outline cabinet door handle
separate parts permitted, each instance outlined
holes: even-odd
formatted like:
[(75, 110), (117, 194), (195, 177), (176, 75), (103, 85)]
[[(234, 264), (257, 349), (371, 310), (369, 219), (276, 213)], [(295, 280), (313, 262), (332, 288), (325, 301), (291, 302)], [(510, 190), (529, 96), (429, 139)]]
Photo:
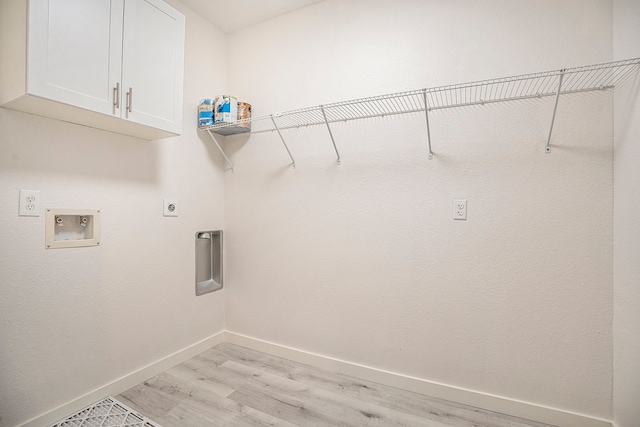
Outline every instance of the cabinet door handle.
[(127, 110), (130, 114), (132, 111), (132, 88), (130, 87), (128, 92), (126, 93), (127, 97)]
[(119, 96), (120, 90), (120, 86), (119, 81), (114, 88), (113, 90), (114, 92), (114, 99), (113, 104), (116, 110), (120, 108), (120, 94)]

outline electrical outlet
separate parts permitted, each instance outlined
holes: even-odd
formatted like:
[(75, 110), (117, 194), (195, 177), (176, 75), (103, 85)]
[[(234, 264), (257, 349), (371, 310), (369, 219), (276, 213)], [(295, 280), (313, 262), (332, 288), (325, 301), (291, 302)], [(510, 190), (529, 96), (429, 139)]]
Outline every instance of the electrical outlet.
[(467, 218), (467, 200), (465, 199), (454, 199), (454, 203), (453, 218), (455, 220), (466, 220)]
[(178, 216), (179, 211), (179, 207), (178, 200), (174, 199), (164, 199), (163, 215), (166, 216)]
[(20, 190), (19, 203), (19, 216), (40, 216), (40, 192), (33, 190)]

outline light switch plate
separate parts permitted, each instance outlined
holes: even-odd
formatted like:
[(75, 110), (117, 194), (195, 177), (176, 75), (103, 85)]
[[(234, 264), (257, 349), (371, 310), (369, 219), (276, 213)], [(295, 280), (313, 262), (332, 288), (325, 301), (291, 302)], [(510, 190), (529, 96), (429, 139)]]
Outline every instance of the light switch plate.
[(174, 217), (178, 216), (179, 210), (179, 204), (177, 199), (164, 199), (163, 210), (163, 215), (166, 216), (170, 216)]

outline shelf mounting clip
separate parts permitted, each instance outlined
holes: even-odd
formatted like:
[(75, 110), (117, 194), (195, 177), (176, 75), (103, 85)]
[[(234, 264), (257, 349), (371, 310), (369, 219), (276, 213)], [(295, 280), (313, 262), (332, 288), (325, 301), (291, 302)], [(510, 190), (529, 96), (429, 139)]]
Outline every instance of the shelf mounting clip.
[(214, 142), (226, 161), (230, 166), (230, 167), (231, 168), (226, 170), (231, 170), (232, 174), (234, 171), (234, 165), (229, 159), (223, 150), (221, 146), (217, 140), (214, 136), (210, 129), (206, 129), (206, 130), (210, 137)]
[(429, 108), (427, 100), (426, 92), (426, 88), (422, 90), (424, 105), (425, 116), (426, 122), (426, 127), (428, 147), (428, 159), (431, 160), (433, 159), (433, 154), (432, 150), (430, 133), (429, 118), (429, 113), (428, 115)]
[(337, 164), (341, 166), (341, 160), (333, 135), (326, 116), (325, 110), (323, 105), (319, 105), (326, 125), (333, 145), (335, 151), (337, 156)]
[(558, 103), (561, 91), (563, 79), (566, 69), (560, 70), (559, 79), (555, 100), (554, 108), (551, 123), (547, 141), (545, 149), (545, 153), (551, 153), (550, 142), (552, 133), (556, 114), (557, 110)]
[(274, 115), (272, 114), (271, 113), (270, 117), (275, 129), (277, 132), (289, 156), (292, 162), (292, 168), (296, 169), (296, 163), (280, 131), (280, 130), (275, 121)]

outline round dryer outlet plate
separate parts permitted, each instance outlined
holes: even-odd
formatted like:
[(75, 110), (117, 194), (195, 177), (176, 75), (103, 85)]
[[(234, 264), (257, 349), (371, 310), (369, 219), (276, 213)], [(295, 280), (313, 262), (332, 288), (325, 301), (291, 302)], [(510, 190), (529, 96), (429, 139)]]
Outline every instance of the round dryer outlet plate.
[(178, 216), (179, 211), (179, 207), (178, 200), (176, 199), (164, 199), (163, 208), (163, 215), (166, 216)]

